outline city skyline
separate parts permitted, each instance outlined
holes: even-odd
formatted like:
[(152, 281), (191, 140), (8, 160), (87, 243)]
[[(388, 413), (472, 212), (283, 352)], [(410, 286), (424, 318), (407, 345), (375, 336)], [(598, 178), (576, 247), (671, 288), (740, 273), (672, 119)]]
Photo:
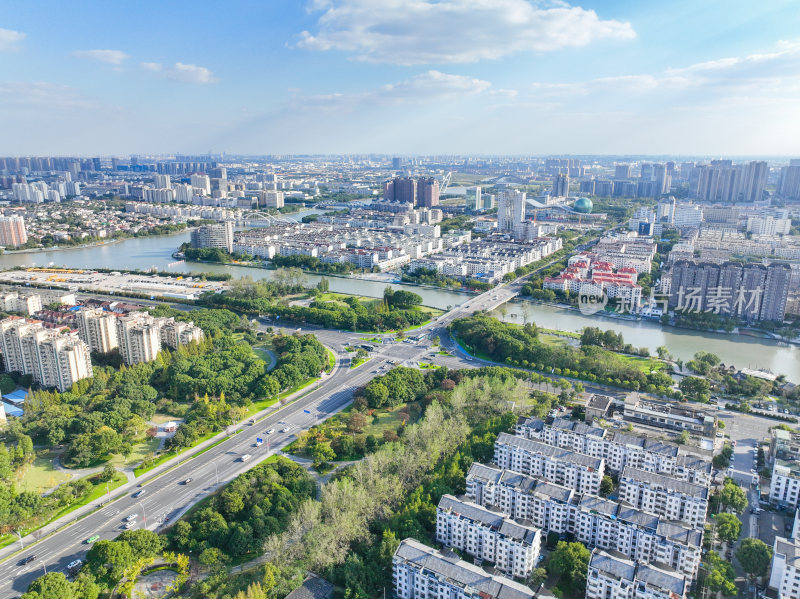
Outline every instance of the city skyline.
[(209, 4), (140, 5), (138, 9), (89, 1), (79, 6), (13, 2), (0, 11), (0, 123), (5, 133), (0, 154), (110, 154), (226, 151), (230, 153), (545, 154), (797, 155), (800, 144), (789, 132), (800, 129), (800, 89), (793, 83), (800, 71), (799, 7), (786, 1), (764, 5), (678, 2), (659, 7), (644, 7), (632, 2), (533, 3), (527, 0), (483, 0), (420, 1), (408, 6), (392, 0), (313, 0), (309, 2), (234, 3), (219, 11)]

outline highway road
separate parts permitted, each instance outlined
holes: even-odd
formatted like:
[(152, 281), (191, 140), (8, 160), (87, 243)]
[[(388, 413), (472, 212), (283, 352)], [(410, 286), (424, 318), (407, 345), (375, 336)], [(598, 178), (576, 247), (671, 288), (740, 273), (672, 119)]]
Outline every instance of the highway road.
[[(12, 598), (24, 593), (31, 581), (46, 572), (66, 570), (67, 563), (83, 558), (91, 545), (85, 541), (96, 534), (99, 540), (114, 538), (124, 530), (125, 518), (135, 515), (135, 528), (159, 529), (167, 522), (173, 522), (193, 505), (288, 444), (301, 432), (341, 410), (351, 402), (354, 391), (394, 365), (416, 366), (421, 359), (454, 368), (489, 364), (467, 356), (449, 339), (446, 328), (454, 319), (467, 316), (477, 311), (489, 311), (516, 297), (524, 281), (524, 277), (509, 284), (504, 284), (472, 298), (424, 326), (409, 333), (414, 338), (426, 337), (419, 342), (401, 341), (377, 345), (369, 361), (355, 369), (349, 369), (349, 356), (344, 349), (345, 345), (360, 344), (363, 334), (303, 326), (301, 332), (314, 334), (338, 356), (334, 371), (320, 379), (310, 390), (292, 403), (270, 412), (252, 425), (246, 425), (224, 441), (162, 473), (146, 474), (139, 478), (140, 487), (123, 488), (126, 492), (118, 496), (112, 494), (112, 501), (62, 529), (20, 550), (19, 543), (0, 551), (0, 559), (16, 551), (20, 551), (0, 563), (0, 599)], [(453, 356), (439, 356), (430, 345), (429, 338), (439, 335)], [(256, 436), (265, 440), (261, 447), (255, 447)], [(32, 554), (36, 558), (28, 564), (22, 562)], [(276, 324), (261, 321), (260, 328)], [(253, 456), (242, 462), (243, 455)]]
[[(307, 394), (251, 425), (244, 424), (239, 432), (221, 443), (162, 474), (141, 478), (142, 486), (129, 489), (124, 495), (66, 528), (28, 547), (0, 564), (0, 599), (16, 597), (26, 590), (30, 582), (47, 571), (65, 571), (67, 564), (76, 559), (83, 559), (90, 546), (85, 540), (96, 534), (101, 539), (113, 539), (124, 530), (124, 518), (135, 513), (136, 528), (159, 529), (166, 516), (172, 522), (194, 504), (288, 444), (301, 432), (344, 408), (351, 402), (354, 391), (376, 376), (389, 370), (393, 364), (416, 364), (430, 349), (427, 344), (397, 342), (378, 346), (368, 362), (354, 369), (349, 369), (349, 356), (343, 349), (345, 344), (359, 342), (357, 334), (323, 330), (309, 330), (337, 354), (337, 365), (333, 372), (319, 380)], [(21, 564), (31, 554), (37, 558), (29, 564)], [(255, 447), (256, 436), (265, 441), (260, 447)], [(132, 497), (139, 489), (145, 491), (140, 497)], [(245, 462), (239, 460), (246, 454), (253, 456)], [(19, 543), (7, 549), (19, 549)], [(192, 477), (190, 484), (182, 482)]]

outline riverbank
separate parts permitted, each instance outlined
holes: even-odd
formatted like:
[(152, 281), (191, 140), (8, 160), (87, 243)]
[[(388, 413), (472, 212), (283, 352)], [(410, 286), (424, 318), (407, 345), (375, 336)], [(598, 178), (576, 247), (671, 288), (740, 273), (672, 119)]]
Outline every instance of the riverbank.
[(144, 239), (151, 238), (166, 237), (183, 234), (190, 232), (197, 227), (186, 227), (179, 230), (163, 233), (157, 233), (140, 236), (120, 237), (115, 237), (110, 239), (93, 241), (88, 243), (63, 246), (55, 245), (50, 247), (30, 248), (19, 250), (11, 250), (5, 249), (2, 255), (31, 254), (58, 251), (63, 251), (85, 249), (99, 247), (108, 246), (135, 239)]
[(731, 331), (723, 329), (700, 329), (671, 323), (665, 324), (658, 319), (648, 318), (631, 314), (625, 314), (603, 310), (590, 314), (586, 314), (576, 307), (571, 305), (557, 302), (550, 302), (519, 296), (512, 303), (528, 302), (534, 304), (548, 306), (567, 311), (573, 311), (587, 316), (621, 320), (626, 321), (640, 321), (656, 323), (663, 327), (670, 327), (676, 329), (706, 333), (734, 336), (743, 335), (756, 339), (769, 340), (796, 345), (800, 345), (800, 338), (792, 339), (787, 339), (760, 329), (747, 327), (738, 327)]
[(630, 320), (604, 316), (601, 320), (594, 315), (585, 315), (575, 308), (517, 298), (511, 306), (506, 305), (506, 310), (496, 309), (490, 314), (501, 320), (517, 324), (531, 322), (548, 329), (580, 333), (584, 327), (598, 327), (622, 334), (627, 342), (636, 347), (646, 347), (653, 355), (661, 345), (667, 348), (674, 359), (688, 362), (699, 350), (717, 354), (725, 364), (732, 364), (739, 368), (761, 369), (785, 374), (790, 381), (800, 384), (800, 346), (772, 338), (740, 334), (716, 333), (672, 326), (664, 326), (657, 320), (640, 319)]
[[(465, 288), (457, 289), (445, 288), (434, 285), (404, 281), (396, 277), (391, 280), (383, 279), (373, 276), (385, 273), (323, 273), (306, 269), (301, 269), (304, 274), (327, 278), (334, 278), (350, 280), (357, 280), (381, 283), (389, 285), (398, 285), (425, 288), (425, 289), (438, 290), (469, 295), (475, 295), (481, 293)], [(202, 264), (210, 264), (222, 266), (231, 266), (269, 271), (277, 270), (278, 267), (271, 265), (232, 261), (225, 263), (186, 259), (177, 251), (171, 255), (173, 258), (183, 260), (187, 263)]]

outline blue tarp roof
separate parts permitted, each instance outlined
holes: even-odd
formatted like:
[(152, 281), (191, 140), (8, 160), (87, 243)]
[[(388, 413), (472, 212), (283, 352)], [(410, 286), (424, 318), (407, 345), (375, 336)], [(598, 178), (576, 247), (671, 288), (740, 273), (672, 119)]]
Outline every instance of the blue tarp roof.
[(23, 410), (3, 401), (2, 403), (3, 407), (7, 416), (22, 417), (23, 415)]
[(3, 396), (6, 399), (12, 400), (16, 402), (20, 402), (25, 400), (28, 394), (27, 390), (21, 389), (16, 390)]

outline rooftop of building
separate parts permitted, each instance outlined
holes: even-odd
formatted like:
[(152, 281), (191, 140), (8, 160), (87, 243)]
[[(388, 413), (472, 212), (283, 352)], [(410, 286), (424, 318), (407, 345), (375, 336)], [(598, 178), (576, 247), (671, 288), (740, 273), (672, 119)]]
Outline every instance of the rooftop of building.
[(507, 599), (531, 599), (534, 595), (533, 591), (527, 587), (508, 578), (492, 575), (476, 565), (461, 560), (453, 554), (445, 554), (428, 547), (417, 541), (409, 538), (402, 541), (395, 553), (395, 557), (412, 563), (421, 569), (425, 569), (439, 576), (446, 578), (450, 583), (460, 587), (467, 587), (488, 598)]
[(620, 476), (620, 482), (628, 479), (634, 481), (643, 483), (651, 486), (655, 486), (690, 496), (704, 499), (708, 499), (709, 489), (704, 486), (680, 480), (670, 476), (650, 472), (626, 466), (623, 470)]
[(469, 501), (463, 501), (451, 495), (443, 495), (438, 505), (439, 510), (446, 511), (479, 523), (486, 527), (496, 531), (500, 534), (526, 544), (533, 544), (539, 531), (534, 528), (520, 524), (508, 518), (502, 513), (491, 510)]
[(553, 460), (575, 464), (588, 468), (599, 469), (602, 465), (604, 461), (600, 458), (595, 458), (575, 452), (519, 437), (505, 433), (501, 433), (497, 439), (497, 444), (515, 446), (529, 452), (539, 454), (553, 459)]

